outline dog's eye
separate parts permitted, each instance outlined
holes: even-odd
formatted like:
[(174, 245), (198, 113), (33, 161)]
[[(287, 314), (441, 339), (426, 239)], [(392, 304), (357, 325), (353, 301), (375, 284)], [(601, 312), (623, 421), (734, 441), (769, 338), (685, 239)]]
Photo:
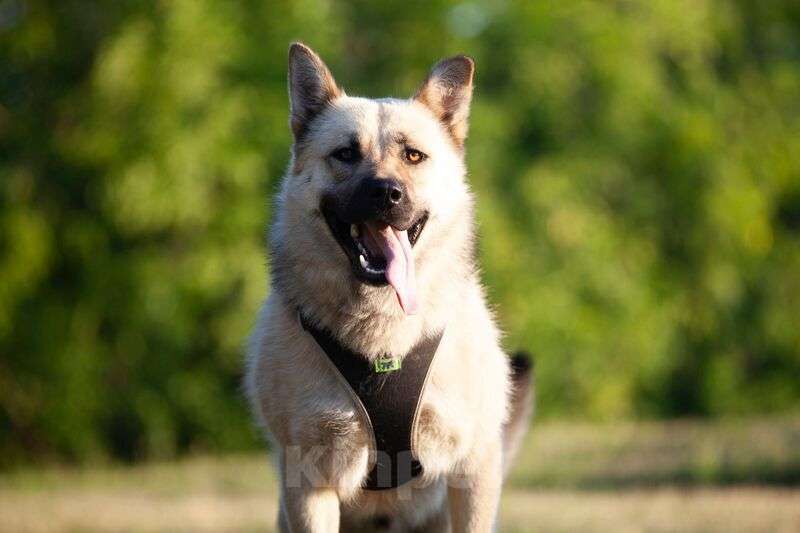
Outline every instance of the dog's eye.
[(345, 147), (337, 150), (332, 153), (331, 156), (339, 161), (346, 163), (352, 163), (357, 159), (358, 155), (355, 149), (349, 147)]
[(412, 148), (406, 148), (404, 154), (407, 161), (412, 164), (417, 164), (423, 161), (427, 156), (420, 151)]

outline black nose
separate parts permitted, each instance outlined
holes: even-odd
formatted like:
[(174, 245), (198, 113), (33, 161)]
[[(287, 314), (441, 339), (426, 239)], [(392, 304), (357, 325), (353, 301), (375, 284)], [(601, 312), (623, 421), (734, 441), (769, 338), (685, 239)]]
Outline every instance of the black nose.
[(395, 179), (374, 179), (370, 181), (369, 190), (369, 196), (377, 206), (387, 209), (397, 205), (402, 201), (404, 194), (402, 185)]

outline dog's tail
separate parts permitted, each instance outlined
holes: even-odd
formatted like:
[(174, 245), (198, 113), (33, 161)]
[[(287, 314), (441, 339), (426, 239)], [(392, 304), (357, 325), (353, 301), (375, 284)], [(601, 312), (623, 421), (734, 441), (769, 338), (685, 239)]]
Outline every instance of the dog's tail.
[(533, 382), (535, 377), (534, 366), (532, 357), (524, 352), (517, 352), (510, 359), (511, 373), (510, 377), (511, 385), (511, 393), (509, 399), (509, 416), (503, 427), (503, 466), (504, 476), (506, 475), (521, 446), (524, 437), (528, 429), (534, 410), (535, 387)]

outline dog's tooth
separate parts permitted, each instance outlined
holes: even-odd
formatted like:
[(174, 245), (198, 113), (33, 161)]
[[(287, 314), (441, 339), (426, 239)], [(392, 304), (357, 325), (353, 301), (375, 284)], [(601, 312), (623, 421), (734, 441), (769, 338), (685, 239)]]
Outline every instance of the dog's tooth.
[(359, 230), (357, 225), (356, 224), (352, 224), (350, 228), (350, 233), (351, 237), (355, 239), (359, 237)]
[(363, 254), (360, 254), (359, 256), (359, 260), (362, 267), (366, 269), (368, 266), (367, 260), (366, 259)]

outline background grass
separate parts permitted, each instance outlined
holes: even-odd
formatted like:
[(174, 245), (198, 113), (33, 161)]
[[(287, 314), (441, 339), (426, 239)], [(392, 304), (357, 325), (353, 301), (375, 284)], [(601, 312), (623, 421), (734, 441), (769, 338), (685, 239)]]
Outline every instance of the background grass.
[[(789, 416), (754, 420), (731, 420), (713, 423), (690, 420), (672, 422), (614, 425), (549, 423), (537, 426), (527, 439), (521, 460), (514, 468), (502, 502), (502, 531), (796, 531), (800, 524), (800, 490), (792, 486), (800, 474), (800, 417)], [(88, 469), (56, 468), (19, 470), (0, 476), (0, 531), (124, 530), (147, 531), (199, 530), (214, 531), (253, 531), (273, 528), (276, 509), (275, 479), (265, 455), (234, 455), (225, 458), (203, 457), (131, 467), (109, 465)]]

